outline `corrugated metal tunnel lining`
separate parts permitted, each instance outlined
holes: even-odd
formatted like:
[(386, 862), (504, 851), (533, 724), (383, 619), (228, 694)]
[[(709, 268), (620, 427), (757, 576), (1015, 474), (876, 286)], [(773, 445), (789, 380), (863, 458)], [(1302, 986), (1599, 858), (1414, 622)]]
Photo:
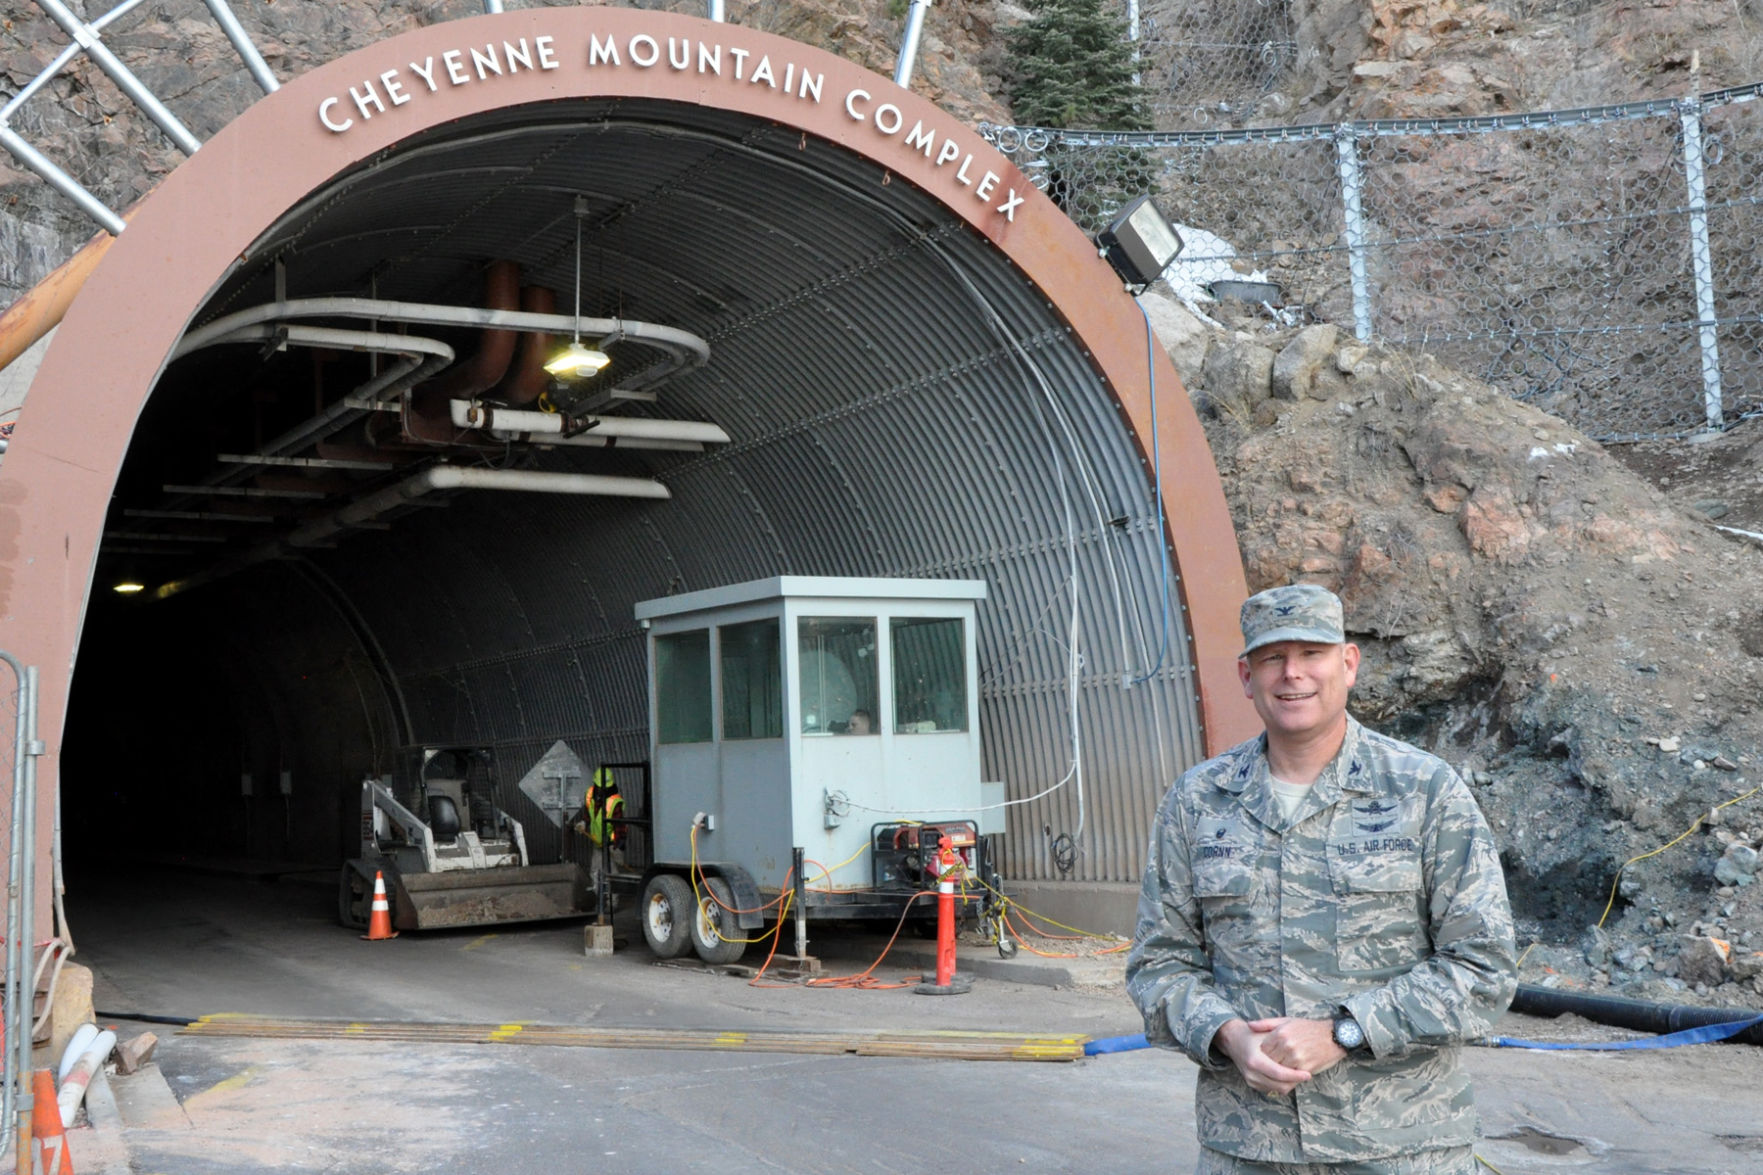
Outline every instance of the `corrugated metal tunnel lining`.
[[(1071, 774), (1074, 704), (1086, 810), (1080, 815), (1077, 781), (1011, 811), (1004, 869), (1009, 877), (1135, 882), (1151, 813), (1166, 781), (1200, 755), (1197, 694), (1176, 587), (1164, 633), (1162, 546), (1150, 476), (1107, 387), (1042, 292), (939, 203), (863, 158), (776, 124), (696, 106), (622, 99), (506, 109), (431, 132), (310, 194), (244, 257), (194, 323), (277, 299), (340, 295), (465, 306), (479, 302), (486, 264), (508, 260), (567, 311), (574, 288), (574, 197), (585, 194), (582, 314), (669, 324), (709, 340), (711, 361), (659, 384), (656, 401), (617, 404), (619, 415), (715, 422), (731, 440), (700, 453), (572, 448), (483, 453), (483, 461), (546, 471), (656, 478), (673, 494), (666, 503), (522, 494), (458, 495), (443, 509), (412, 508), (305, 555), (311, 566), (269, 563), (158, 605), (168, 617), (228, 616), (228, 647), (211, 654), (267, 700), (240, 753), (266, 781), (284, 767), (304, 778), (356, 778), (389, 755), (388, 741), (493, 744), (512, 783), (559, 737), (588, 760), (644, 758), (646, 685), (636, 600), (778, 574), (895, 575), (985, 579), (979, 634), (985, 771), (1021, 800)], [(234, 346), (183, 359), (168, 369), (143, 414), (110, 520), (164, 503), (163, 485), (201, 480), (214, 453), (297, 420), (367, 375), (367, 358)], [(337, 840), (322, 806), (285, 834), (292, 856), (323, 855)], [(1068, 873), (1056, 867), (1048, 836), (1078, 830), (1078, 853)], [(655, 359), (640, 348), (614, 348), (613, 383)], [(198, 572), (223, 554), (203, 547), (168, 574)], [(472, 333), (438, 331), (464, 356), (477, 345)], [(1078, 661), (1074, 688), (1069, 636), (1075, 612)]]

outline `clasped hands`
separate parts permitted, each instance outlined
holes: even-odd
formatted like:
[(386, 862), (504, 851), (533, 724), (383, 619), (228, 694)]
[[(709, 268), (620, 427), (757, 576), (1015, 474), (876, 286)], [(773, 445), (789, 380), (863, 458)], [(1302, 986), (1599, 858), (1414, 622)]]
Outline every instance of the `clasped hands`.
[(1214, 1045), (1232, 1060), (1251, 1088), (1267, 1094), (1283, 1095), (1346, 1058), (1346, 1052), (1334, 1041), (1332, 1021), (1278, 1017), (1249, 1021), (1234, 1018), (1219, 1028)]

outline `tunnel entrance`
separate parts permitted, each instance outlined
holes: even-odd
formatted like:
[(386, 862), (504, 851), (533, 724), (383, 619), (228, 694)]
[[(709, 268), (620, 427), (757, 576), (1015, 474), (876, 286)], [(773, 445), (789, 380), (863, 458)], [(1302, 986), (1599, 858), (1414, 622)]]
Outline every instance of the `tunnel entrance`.
[[(974, 578), (990, 588), (977, 622), (984, 771), (1016, 798), (1040, 793), (1083, 758), (1083, 783), (1010, 810), (1003, 870), (1011, 879), (1134, 884), (1149, 818), (1168, 779), (1243, 728), (1229, 657), (1242, 576), (1215, 471), (1180, 384), (1121, 285), (1074, 226), (989, 147), (934, 107), (845, 62), (775, 37), (656, 12), (559, 9), (513, 13), (412, 32), (319, 69), (248, 110), (149, 200), (75, 305), (32, 391), (33, 407), (67, 388), (104, 388), (106, 412), (32, 415), (0, 478), (60, 495), (62, 515), (27, 517), (25, 545), (89, 552), (92, 570), (60, 761), (73, 857), (158, 851), (335, 865), (359, 838), (359, 783), (417, 744), (489, 747), (504, 781), (518, 780), (560, 739), (589, 763), (646, 758), (649, 669), (635, 602), (775, 575)], [(469, 40), (504, 64), (502, 75), (424, 88), (419, 64), (445, 60)], [(602, 371), (558, 379), (541, 366), (566, 341), (601, 354)], [(16, 591), (55, 613), (60, 589), (22, 562)], [(538, 822), (535, 858), (562, 854), (563, 833)], [(43, 631), (46, 656), (80, 629), (62, 616)], [(53, 469), (58, 448), (87, 455), (82, 472)], [(128, 320), (127, 347), (95, 353)], [(1052, 852), (1057, 833), (1075, 833), (1076, 854)], [(688, 69), (664, 57), (689, 42)]]

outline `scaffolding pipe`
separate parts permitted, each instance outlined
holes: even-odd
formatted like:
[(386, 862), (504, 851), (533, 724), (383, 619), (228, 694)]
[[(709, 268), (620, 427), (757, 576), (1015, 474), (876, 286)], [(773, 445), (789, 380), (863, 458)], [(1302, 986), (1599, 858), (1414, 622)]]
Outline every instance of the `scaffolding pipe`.
[(113, 236), (120, 235), (125, 226), (125, 220), (40, 152), (9, 126), (0, 123), (0, 142), (17, 158), (59, 192), (73, 201), (90, 217)]
[(909, 87), (919, 49), (925, 11), (929, 6), (931, 0), (910, 0), (907, 16), (907, 23), (898, 57), (893, 80), (900, 87)]
[(205, 0), (208, 8), (219, 24), (255, 81), (265, 93), (272, 93), (279, 89), (279, 83), (229, 5), (223, 0)]
[(60, 0), (38, 0), (40, 6), (78, 43), (100, 68), (187, 155), (192, 155), (200, 148), (200, 142), (159, 100), (100, 39), (95, 29), (83, 21)]

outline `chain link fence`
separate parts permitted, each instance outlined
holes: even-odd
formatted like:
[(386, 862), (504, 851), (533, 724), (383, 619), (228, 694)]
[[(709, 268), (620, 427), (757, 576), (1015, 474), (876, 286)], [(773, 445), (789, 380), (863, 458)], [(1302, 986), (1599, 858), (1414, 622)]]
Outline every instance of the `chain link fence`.
[(980, 130), (1091, 233), (1102, 227), (1125, 199), (1149, 189), (1183, 230), (1185, 250), (1165, 278), (1179, 292), (1199, 296), (1219, 277), (1263, 278), (1279, 285), (1275, 308), (1286, 322), (1325, 320), (1351, 326), (1358, 337), (1425, 351), (1608, 442), (1687, 435), (1763, 413), (1763, 292), (1752, 276), (1763, 234), (1763, 83), (1690, 99), (1486, 118), (1387, 121), (1223, 131), (1108, 133), (983, 126)]
[(1288, 0), (1192, 0), (1183, 4), (1168, 0), (1152, 0), (1139, 6), (1139, 34), (1136, 48), (1148, 101), (1160, 125), (1205, 126), (1220, 116), (1230, 116), (1246, 109), (1287, 79), (1298, 53)]

